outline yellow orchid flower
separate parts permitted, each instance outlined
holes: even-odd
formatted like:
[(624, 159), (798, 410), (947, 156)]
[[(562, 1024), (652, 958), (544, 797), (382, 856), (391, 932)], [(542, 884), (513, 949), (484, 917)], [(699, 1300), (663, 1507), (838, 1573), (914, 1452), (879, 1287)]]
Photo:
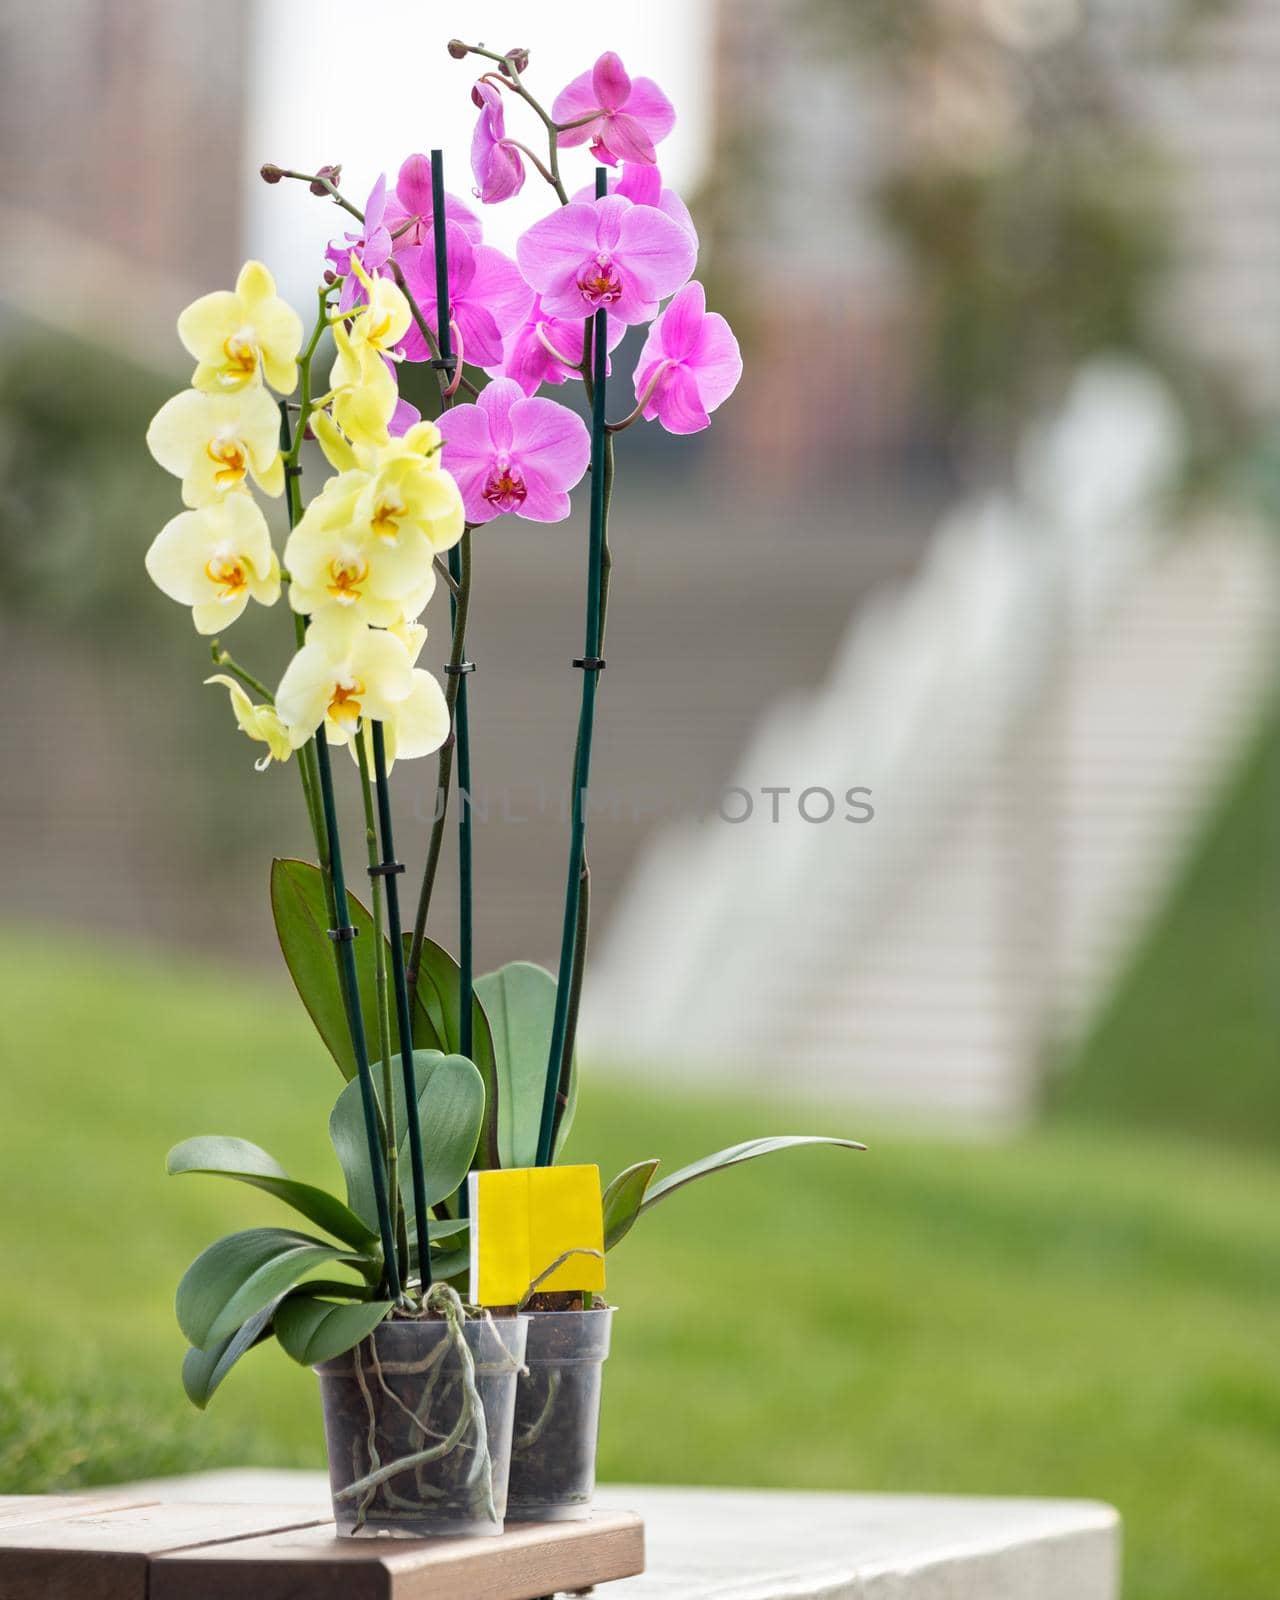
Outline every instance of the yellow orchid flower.
[(304, 644), (287, 667), (276, 694), (276, 707), (294, 748), (300, 747), (323, 725), (328, 743), (353, 745), (363, 720), (382, 721), (388, 757), (414, 758), (441, 748), (451, 729), (447, 702), (438, 682), (426, 670), (415, 667), (406, 646), (391, 632), (369, 628), (351, 617), (330, 611), (310, 623)]
[[(354, 344), (367, 346), (380, 354), (392, 356), (408, 330), (412, 315), (408, 300), (396, 283), (388, 278), (370, 276), (354, 253), (351, 259), (352, 269), (365, 289), (366, 303), (353, 309), (345, 319), (349, 326), (351, 339)], [(335, 388), (339, 380), (334, 379)]]
[(413, 620), (423, 610), (435, 588), (431, 542), (416, 525), (385, 538), (364, 509), (371, 475), (357, 470), (331, 477), (290, 535), (284, 555), (291, 577), (289, 599), (293, 610), (316, 617), (329, 610), (349, 612), (361, 622), (382, 626)]
[(178, 318), (178, 333), (185, 347), (196, 358), (197, 366), (192, 381), (194, 387), (211, 393), (229, 393), (256, 385), (264, 372), (267, 383), (281, 394), (291, 394), (297, 383), (296, 359), (303, 341), (303, 327), (297, 312), (277, 295), (274, 279), (262, 262), (249, 261), (241, 268), (234, 291), (213, 291), (190, 304)]
[(266, 494), (278, 497), (284, 486), (283, 462), (279, 450), (279, 412), (266, 389), (255, 387), (228, 394), (214, 394), (191, 388), (167, 401), (151, 422), (146, 438), (151, 454), (164, 469), (181, 478), (183, 502), (192, 508), (214, 504), (228, 492), (245, 486), (249, 473)]
[(283, 762), (289, 759), (293, 751), (288, 732), (273, 706), (266, 704), (253, 704), (245, 690), (236, 680), (225, 674), (215, 674), (203, 681), (206, 685), (217, 684), (228, 688), (234, 716), (239, 728), (251, 739), (268, 745), (268, 753), (255, 762), (255, 770), (263, 771), (273, 760)]
[(144, 563), (152, 581), (169, 597), (192, 608), (194, 625), (201, 634), (214, 634), (241, 616), (250, 598), (270, 606), (280, 594), (280, 570), (263, 513), (248, 493), (235, 493), (210, 506), (182, 512), (163, 527), (148, 551)]
[(339, 322), (333, 329), (338, 353), (330, 375), (333, 415), (349, 440), (376, 448), (387, 441), (389, 424), (399, 398), (396, 380), (379, 351), (370, 344), (355, 340)]

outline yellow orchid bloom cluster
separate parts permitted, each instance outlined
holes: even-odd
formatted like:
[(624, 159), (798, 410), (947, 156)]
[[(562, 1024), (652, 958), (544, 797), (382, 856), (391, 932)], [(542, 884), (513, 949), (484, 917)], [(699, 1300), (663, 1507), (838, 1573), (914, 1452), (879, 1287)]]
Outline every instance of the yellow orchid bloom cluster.
[[(418, 422), (398, 438), (389, 429), (399, 398), (392, 364), (412, 316), (406, 298), (394, 282), (369, 278), (357, 260), (352, 262), (366, 294), (364, 303), (330, 323), (337, 348), (328, 393), (312, 401), (304, 383), (303, 413), (334, 472), (298, 520), (284, 548), (291, 608), (310, 619), (304, 639), (284, 674), (273, 702), (255, 703), (236, 679), (220, 673), (205, 681), (227, 687), (239, 729), (268, 748), (258, 770), (302, 747), (323, 726), (329, 743), (355, 746), (355, 734), (372, 719), (382, 721), (388, 760), (422, 755), (439, 748), (449, 734), (449, 712), (439, 682), (415, 664), (427, 633), (417, 620), (435, 589), (434, 557), (457, 543), (464, 531), (463, 499), (452, 476), (440, 467), (441, 436), (432, 422)], [(234, 290), (206, 294), (181, 313), (177, 331), (196, 363), (191, 387), (163, 405), (147, 432), (148, 447), (161, 466), (181, 479), (184, 509), (160, 531), (146, 555), (146, 570), (163, 593), (190, 608), (198, 632), (218, 634), (243, 613), (250, 599), (273, 605), (282, 590), (281, 566), (250, 483), (274, 498), (286, 487), (278, 404), (267, 388), (292, 394), (316, 341), (300, 361), (304, 328), (263, 264), (250, 261), (241, 270)]]

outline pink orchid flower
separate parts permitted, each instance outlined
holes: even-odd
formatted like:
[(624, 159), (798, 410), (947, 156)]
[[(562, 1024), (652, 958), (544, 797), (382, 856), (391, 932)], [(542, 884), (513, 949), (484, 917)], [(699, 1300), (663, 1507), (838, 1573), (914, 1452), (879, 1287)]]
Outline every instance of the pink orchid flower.
[[(688, 208), (676, 191), (664, 187), (661, 174), (656, 166), (632, 161), (623, 163), (620, 172), (609, 177), (609, 192), (619, 194), (637, 204), (655, 207), (687, 230), (697, 247), (698, 235)], [(575, 201), (593, 201), (595, 197), (594, 186), (587, 185), (570, 197)]]
[(473, 135), (471, 155), (472, 169), (478, 186), (475, 192), (482, 203), (491, 204), (513, 197), (523, 186), (526, 174), (519, 150), (506, 136), (504, 110), (500, 92), (489, 83), (480, 81), (472, 89), (472, 100), (480, 109), (481, 114)]
[(675, 110), (658, 85), (646, 77), (630, 79), (618, 55), (611, 51), (600, 55), (593, 68), (576, 77), (555, 99), (551, 113), (556, 124), (579, 123), (558, 133), (560, 147), (576, 146), (591, 141), (592, 153), (601, 161), (614, 166), (618, 160), (654, 163), (656, 144), (670, 133), (675, 123)]
[[(491, 376), (503, 375), (516, 381), (526, 395), (533, 395), (542, 384), (558, 385), (582, 375), (579, 369), (583, 352), (585, 316), (573, 320), (552, 316), (543, 308), (540, 297), (535, 296), (532, 307), (525, 321), (507, 337), (502, 364), (491, 371)], [(610, 317), (607, 321), (607, 347), (611, 352), (625, 335), (626, 325)]]
[[(400, 167), (395, 190), (388, 197), (384, 221), (393, 234), (411, 218), (419, 219), (392, 243), (398, 256), (407, 248), (432, 244), (433, 212), (430, 158), (421, 153), (410, 155)], [(482, 243), (483, 229), (481, 221), (461, 199), (446, 192), (445, 201), (446, 221), (457, 223), (474, 245)]]
[(651, 328), (634, 375), (635, 392), (643, 415), (650, 420), (656, 417), (666, 430), (674, 434), (692, 434), (708, 427), (710, 413), (732, 393), (741, 376), (743, 365), (737, 341), (722, 315), (706, 312), (704, 288), (698, 282), (689, 282), (673, 298)]
[(570, 512), (569, 490), (579, 482), (587, 468), (591, 443), (585, 423), (576, 413), (550, 399), (526, 397), (516, 381), (498, 377), (481, 391), (477, 403), (452, 407), (437, 420), (444, 441), (441, 463), (457, 480), (469, 522), (480, 524), (507, 512), (542, 523), (563, 520)]
[(591, 202), (572, 202), (534, 224), (517, 242), (517, 257), (526, 281), (540, 294), (543, 308), (550, 315), (575, 320), (606, 307), (610, 316), (627, 325), (647, 322), (656, 314), (659, 302), (687, 280), (696, 262), (696, 246), (684, 228), (660, 211), (613, 194)]
[[(457, 353), (461, 359), (486, 368), (502, 364), (504, 338), (526, 318), (534, 296), (514, 262), (493, 247), (473, 244), (458, 223), (446, 222), (446, 245), (451, 303), (448, 313), (456, 328)], [(403, 251), (400, 258), (407, 281), (428, 325), (434, 328), (437, 315), (434, 252), (428, 245)], [(414, 321), (400, 347), (408, 360), (426, 360), (430, 352)]]
[(339, 310), (344, 312), (365, 301), (366, 293), (352, 269), (351, 260), (354, 255), (371, 277), (379, 274), (391, 254), (392, 246), (390, 232), (385, 223), (387, 204), (386, 179), (384, 174), (379, 176), (366, 202), (361, 232), (357, 234), (347, 233), (341, 241), (332, 241), (327, 248), (325, 254), (334, 271), (345, 277), (339, 299)]

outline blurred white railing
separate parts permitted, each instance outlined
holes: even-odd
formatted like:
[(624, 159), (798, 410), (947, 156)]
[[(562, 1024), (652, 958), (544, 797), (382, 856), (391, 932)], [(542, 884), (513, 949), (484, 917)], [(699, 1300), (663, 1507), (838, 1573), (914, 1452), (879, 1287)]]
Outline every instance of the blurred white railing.
[[(1168, 499), (1184, 443), (1178, 413), (1162, 387), (1142, 370), (1101, 362), (1082, 372), (1060, 418), (1027, 438), (1015, 492), (961, 507), (944, 521), (916, 578), (855, 616), (823, 688), (768, 709), (732, 780), (755, 799), (749, 821), (685, 821), (662, 832), (640, 864), (592, 963), (584, 1005), (584, 1048), (602, 1060), (822, 1093), (940, 1122), (988, 1127), (1020, 1120), (1032, 1106), (1049, 1049), (1087, 1026), (1168, 888), (1196, 826), (1252, 730), (1271, 681), (1280, 587), (1273, 549), (1251, 529), (1219, 527), (1170, 536), (1176, 514)], [(831, 821), (805, 821), (795, 802), (805, 788), (829, 791), (838, 801)], [(850, 786), (869, 786), (876, 816), (864, 826), (843, 820)], [(773, 821), (768, 789), (789, 786)], [(731, 794), (724, 810), (736, 816), (746, 801)], [(806, 809), (821, 816), (827, 802), (815, 794)]]

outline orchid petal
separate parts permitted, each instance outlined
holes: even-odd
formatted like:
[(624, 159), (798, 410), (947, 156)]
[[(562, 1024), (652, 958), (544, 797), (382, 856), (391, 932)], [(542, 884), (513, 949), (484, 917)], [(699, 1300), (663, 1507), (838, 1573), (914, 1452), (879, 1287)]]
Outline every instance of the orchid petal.
[(651, 140), (656, 144), (669, 135), (675, 125), (676, 113), (669, 99), (657, 84), (650, 78), (641, 76), (634, 79), (626, 106), (627, 113), (643, 124)]
[[(576, 76), (557, 96), (552, 105), (552, 118), (557, 124), (578, 121), (594, 112), (604, 110), (593, 89), (591, 69)], [(558, 144), (562, 147), (574, 147), (587, 142), (592, 136), (596, 123), (589, 123), (582, 126), (558, 132)]]
[(689, 370), (680, 366), (673, 366), (660, 378), (652, 399), (653, 409), (663, 426), (671, 434), (685, 435), (700, 431), (709, 426), (709, 417), (700, 400), (697, 383)]
[(638, 119), (626, 112), (619, 112), (608, 119), (601, 134), (601, 139), (607, 146), (611, 154), (625, 162), (653, 164), (656, 160), (656, 152), (654, 144), (644, 126)]
[(510, 407), (510, 423), (513, 441), (512, 449), (527, 477), (528, 469), (534, 468), (561, 489), (569, 489), (580, 481), (587, 468), (590, 455), (590, 435), (582, 418), (569, 408), (549, 399), (529, 398), (516, 400)]
[(688, 358), (701, 331), (705, 310), (705, 291), (698, 282), (690, 282), (680, 289), (670, 302), (655, 325), (654, 332), (658, 335), (663, 356), (681, 363)]
[(726, 320), (718, 313), (708, 313), (704, 319), (698, 340), (689, 358), (689, 366), (696, 374), (699, 397), (707, 412), (714, 410), (734, 391), (741, 377), (743, 366), (739, 345)]
[(591, 71), (591, 86), (596, 104), (607, 110), (616, 111), (627, 103), (632, 91), (632, 82), (617, 52), (606, 51), (598, 58)]

